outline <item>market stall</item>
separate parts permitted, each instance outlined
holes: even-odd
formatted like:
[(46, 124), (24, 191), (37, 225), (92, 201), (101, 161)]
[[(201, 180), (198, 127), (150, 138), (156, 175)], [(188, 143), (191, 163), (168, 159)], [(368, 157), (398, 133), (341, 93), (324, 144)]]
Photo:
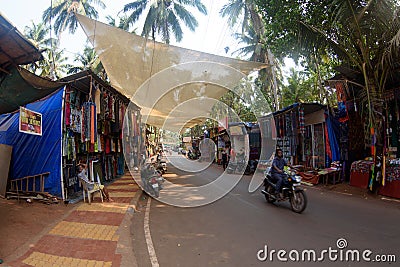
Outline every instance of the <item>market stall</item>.
[[(23, 105), (16, 112), (0, 115), (0, 143), (12, 146), (12, 157), (9, 177), (11, 181), (20, 179), (26, 184), (20, 187), (30, 191), (45, 191), (63, 199), (68, 199), (79, 195), (81, 190), (76, 175), (76, 165), (81, 162), (88, 163), (91, 178), (98, 178), (103, 181), (108, 181), (125, 172), (125, 160), (123, 150), (129, 149), (132, 154), (138, 153), (140, 130), (139, 123), (140, 110), (127, 99), (109, 86), (91, 72), (87, 71), (65, 78), (53, 84), (60, 87), (54, 92), (37, 101)], [(31, 75), (30, 80), (26, 81), (32, 87), (40, 85), (43, 78)], [(44, 173), (48, 174), (40, 183), (28, 177), (38, 177)], [(124, 121), (125, 116), (131, 119)]]
[(267, 116), (260, 118), (260, 123), (261, 135), (263, 139), (267, 136), (271, 136), (276, 142), (276, 146), (283, 150), (285, 159), (295, 165), (303, 165), (308, 169), (322, 168), (329, 167), (330, 163), (337, 160), (338, 154), (338, 150), (337, 145), (331, 145), (331, 143), (336, 144), (336, 136), (330, 125), (326, 119), (325, 106), (315, 103), (296, 103), (292, 105)]
[(97, 178), (103, 183), (113, 179), (125, 173), (125, 154), (129, 157), (127, 164), (138, 165), (140, 145), (140, 112), (138, 107), (132, 103), (124, 96), (108, 85), (90, 71), (86, 71), (63, 78), (62, 81), (67, 83), (65, 98), (63, 125), (63, 173), (65, 184), (66, 195), (72, 195), (80, 191), (79, 183), (76, 177), (76, 165), (81, 162), (88, 164), (91, 178)]

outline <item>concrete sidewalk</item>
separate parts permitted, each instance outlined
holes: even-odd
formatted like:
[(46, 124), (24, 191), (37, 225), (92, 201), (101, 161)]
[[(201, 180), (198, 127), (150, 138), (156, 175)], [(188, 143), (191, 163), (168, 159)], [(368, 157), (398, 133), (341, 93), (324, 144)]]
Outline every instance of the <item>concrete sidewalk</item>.
[(111, 185), (106, 186), (109, 192), (113, 202), (101, 202), (99, 194), (95, 194), (95, 198), (91, 205), (82, 201), (75, 208), (53, 227), (43, 234), (18, 258), (10, 262), (5, 262), (0, 266), (13, 266), (17, 267), (22, 266), (58, 266), (62, 267), (73, 266), (137, 266), (133, 252), (132, 239), (130, 235), (130, 228), (132, 216), (136, 210), (136, 206), (142, 192), (129, 172), (121, 177), (116, 179)]

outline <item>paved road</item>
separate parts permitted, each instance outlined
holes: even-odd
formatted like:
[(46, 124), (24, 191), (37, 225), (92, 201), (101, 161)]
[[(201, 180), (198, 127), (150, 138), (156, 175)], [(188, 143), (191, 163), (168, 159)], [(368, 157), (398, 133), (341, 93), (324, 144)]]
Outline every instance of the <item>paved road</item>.
[[(146, 205), (150, 202), (146, 199), (141, 200), (142, 211), (134, 216), (132, 227), (134, 250), (139, 266), (153, 266), (158, 264), (162, 266), (389, 266), (387, 263), (366, 263), (362, 258), (363, 250), (371, 250), (373, 254), (365, 254), (366, 258), (374, 259), (377, 254), (393, 255), (397, 256), (397, 263), (392, 263), (390, 266), (397, 266), (400, 259), (400, 209), (398, 203), (390, 203), (375, 199), (365, 199), (355, 196), (344, 195), (315, 188), (307, 188), (308, 206), (303, 214), (292, 213), (289, 203), (268, 204), (258, 191), (252, 194), (247, 191), (251, 176), (245, 176), (238, 185), (225, 197), (209, 205), (195, 208), (181, 208), (169, 206), (152, 199), (150, 208), (147, 208), (147, 214), (149, 221), (149, 229), (145, 230), (146, 226)], [(193, 185), (201, 185), (213, 180), (222, 172), (221, 167), (215, 165), (195, 175), (188, 175), (170, 166), (167, 176), (172, 182)], [(324, 258), (319, 262), (295, 262), (295, 258), (313, 258), (312, 250), (316, 252), (316, 260)], [(345, 261), (346, 257), (350, 259), (352, 250), (360, 254), (360, 262)], [(336, 243), (339, 238), (344, 238), (348, 247), (339, 250)], [(284, 250), (280, 258), (287, 258), (287, 262), (279, 261), (277, 253), (271, 254), (271, 250)], [(268, 258), (264, 261), (265, 257), (266, 245)], [(149, 239), (152, 246), (149, 253)], [(330, 260), (336, 257), (336, 261)]]

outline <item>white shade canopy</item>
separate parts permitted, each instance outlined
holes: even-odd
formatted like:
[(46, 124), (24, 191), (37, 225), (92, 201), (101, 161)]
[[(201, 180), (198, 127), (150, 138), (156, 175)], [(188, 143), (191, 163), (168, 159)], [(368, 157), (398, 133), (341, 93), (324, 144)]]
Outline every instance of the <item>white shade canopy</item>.
[[(187, 128), (199, 123), (201, 119), (209, 117), (211, 109), (217, 100), (229, 90), (234, 90), (243, 78), (252, 72), (268, 67), (265, 63), (252, 62), (219, 56), (156, 42), (89, 18), (82, 15), (76, 14), (78, 20), (100, 58), (113, 87), (129, 98), (142, 109), (143, 122), (154, 126), (163, 128), (167, 119), (169, 128), (174, 124), (185, 124)], [(197, 101), (190, 101), (190, 105), (184, 103), (193, 99)]]

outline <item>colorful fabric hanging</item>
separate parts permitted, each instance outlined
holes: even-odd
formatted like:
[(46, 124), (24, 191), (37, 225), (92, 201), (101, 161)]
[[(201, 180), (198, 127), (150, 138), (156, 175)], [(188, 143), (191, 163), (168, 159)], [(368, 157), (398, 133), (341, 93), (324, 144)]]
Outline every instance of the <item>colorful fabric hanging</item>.
[(97, 109), (97, 114), (100, 114), (101, 112), (101, 91), (98, 89), (96, 89), (95, 92), (95, 102)]
[(96, 107), (94, 103), (92, 102), (85, 102), (82, 106), (82, 125), (81, 138), (83, 142), (90, 141), (91, 144), (94, 144), (97, 139), (97, 120)]
[(344, 122), (349, 120), (349, 118), (346, 105), (346, 97), (343, 86), (344, 86), (342, 82), (336, 82), (335, 85), (338, 103), (338, 114), (339, 120), (340, 122)]
[(300, 132), (303, 136), (305, 133), (305, 122), (304, 111), (304, 107), (301, 106), (299, 109), (299, 124)]

